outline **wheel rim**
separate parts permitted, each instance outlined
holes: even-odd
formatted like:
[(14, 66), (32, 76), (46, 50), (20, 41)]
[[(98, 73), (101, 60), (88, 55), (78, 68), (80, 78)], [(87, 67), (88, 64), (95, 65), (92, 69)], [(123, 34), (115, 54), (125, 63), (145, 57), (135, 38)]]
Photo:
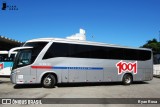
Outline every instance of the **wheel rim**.
[(128, 83), (126, 84), (131, 83), (131, 78), (130, 77), (126, 77), (125, 80), (125, 82)]
[(44, 85), (49, 86), (51, 83), (51, 78), (47, 77), (44, 79)]

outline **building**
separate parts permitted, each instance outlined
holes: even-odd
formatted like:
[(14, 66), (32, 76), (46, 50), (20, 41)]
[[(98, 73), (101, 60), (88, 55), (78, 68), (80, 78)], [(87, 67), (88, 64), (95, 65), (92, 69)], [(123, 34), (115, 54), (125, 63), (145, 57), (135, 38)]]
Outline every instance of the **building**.
[(12, 48), (21, 46), (23, 43), (19, 41), (12, 39), (2, 36), (0, 36), (0, 51), (5, 50), (10, 50)]

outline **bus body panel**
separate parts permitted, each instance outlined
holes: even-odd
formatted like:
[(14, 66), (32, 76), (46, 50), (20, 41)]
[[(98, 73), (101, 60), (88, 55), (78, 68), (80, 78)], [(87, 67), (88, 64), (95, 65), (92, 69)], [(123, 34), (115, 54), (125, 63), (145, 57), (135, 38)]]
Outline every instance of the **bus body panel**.
[[(33, 64), (23, 67), (18, 68), (13, 70), (11, 79), (12, 83), (18, 84), (22, 84), (21, 83), (20, 81), (24, 80), (24, 84), (41, 83), (42, 78), (45, 74), (50, 73), (54, 73), (57, 77), (58, 83), (64, 83), (93, 82), (121, 82), (125, 73), (131, 73), (133, 77), (133, 81), (145, 81), (152, 80), (153, 76), (153, 66), (152, 57), (151, 59), (146, 61), (128, 60), (124, 60), (106, 59), (83, 58), (63, 57), (57, 57), (46, 59), (42, 59), (49, 48), (54, 42), (55, 41), (50, 41), (42, 50), (39, 54), (35, 60)], [(118, 69), (116, 65), (121, 61), (126, 63), (127, 64), (134, 63), (136, 62), (137, 69), (137, 73), (135, 74), (132, 72), (123, 72), (120, 74), (118, 74)], [(55, 42), (64, 43), (68, 43), (66, 42), (57, 41)], [(17, 73), (18, 69), (20, 72)], [(22, 78), (21, 74), (22, 76), (23, 74), (23, 80)], [(74, 44), (76, 44), (75, 41)], [(19, 77), (17, 76), (20, 75)]]
[[(19, 75), (23, 75), (23, 81), (25, 81), (25, 83), (41, 83), (41, 80), (44, 74), (45, 75), (47, 73), (52, 73), (56, 74), (58, 79), (58, 83), (68, 83), (73, 82), (71, 83), (80, 82), (117, 82), (122, 81), (123, 76), (125, 73), (120, 74), (122, 75), (118, 75), (117, 66), (116, 68), (116, 63), (120, 61), (121, 60), (114, 61), (110, 60), (110, 61), (107, 60), (102, 62), (101, 60), (97, 59), (96, 60), (94, 59), (88, 60), (90, 59), (85, 60), (83, 59), (78, 61), (77, 58), (53, 58), (52, 60), (48, 61), (43, 61), (39, 63), (42, 64), (48, 64), (53, 68), (49, 69), (44, 69), (38, 68), (34, 69), (30, 66), (22, 69), (24, 70), (19, 69), (16, 71), (21, 71), (16, 74)], [(144, 68), (143, 68), (145, 63), (143, 64), (138, 65), (139, 67), (137, 70), (137, 74), (133, 74), (131, 73), (133, 76), (133, 80), (136, 81), (144, 81), (151, 80), (152, 78), (152, 69)], [(16, 81), (20, 83), (21, 83), (22, 80), (17, 76), (16, 79), (20, 81)], [(47, 65), (41, 65), (41, 67), (45, 67)], [(36, 66), (40, 64), (35, 64), (37, 65), (33, 65), (31, 66)], [(30, 70), (30, 73), (27, 72)], [(95, 68), (96, 66), (96, 69), (92, 69)], [(103, 69), (98, 69), (101, 68)]]
[(12, 80), (15, 80), (13, 81), (19, 84), (28, 83), (36, 83), (36, 73), (35, 75), (31, 75), (31, 71), (37, 72), (36, 71), (31, 69), (30, 66), (26, 66), (24, 67), (16, 69), (14, 72), (13, 71), (11, 75), (14, 75), (14, 77), (12, 77)]

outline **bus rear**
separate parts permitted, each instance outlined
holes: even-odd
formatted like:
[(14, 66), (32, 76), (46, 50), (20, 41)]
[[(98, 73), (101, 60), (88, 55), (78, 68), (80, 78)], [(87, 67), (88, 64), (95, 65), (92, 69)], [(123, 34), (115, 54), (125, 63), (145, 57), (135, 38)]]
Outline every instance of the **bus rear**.
[(6, 76), (4, 77), (9, 77), (11, 73), (11, 69), (13, 65), (13, 61), (16, 53), (12, 53), (10, 57), (8, 57), (8, 51), (0, 51), (0, 76), (4, 76), (2, 77)]

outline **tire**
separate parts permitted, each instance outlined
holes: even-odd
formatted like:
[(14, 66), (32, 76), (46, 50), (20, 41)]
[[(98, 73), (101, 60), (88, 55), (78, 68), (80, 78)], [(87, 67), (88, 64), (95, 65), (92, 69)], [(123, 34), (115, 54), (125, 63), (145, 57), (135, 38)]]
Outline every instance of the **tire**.
[(133, 81), (132, 75), (130, 74), (126, 74), (123, 76), (123, 82), (122, 80), (123, 84), (124, 85), (130, 85)]
[(49, 74), (43, 78), (42, 83), (43, 87), (46, 88), (53, 88), (56, 84), (56, 79), (54, 75), (50, 74)]

